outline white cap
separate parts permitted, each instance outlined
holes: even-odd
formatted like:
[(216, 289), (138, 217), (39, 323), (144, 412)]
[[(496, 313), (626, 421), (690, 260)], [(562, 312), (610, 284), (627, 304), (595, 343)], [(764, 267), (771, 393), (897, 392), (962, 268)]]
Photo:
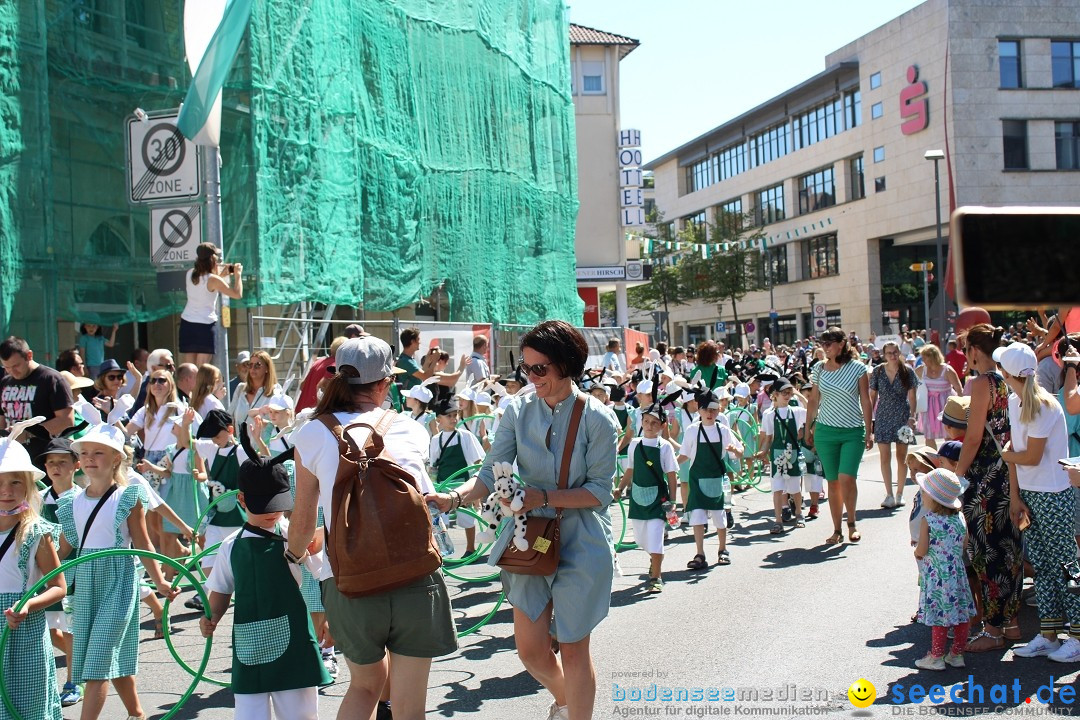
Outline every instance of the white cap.
[[(34, 466), (27, 450), (17, 439), (18, 434), (13, 429), (13, 436), (0, 439), (0, 474), (8, 472), (25, 472), (30, 473), (35, 481), (45, 478), (45, 473), (38, 468)], [(23, 427), (36, 424), (45, 421), (45, 417), (37, 416), (30, 421), (22, 424)], [(27, 488), (26, 493), (32, 492), (33, 488)]]
[(652, 380), (643, 380), (637, 384), (636, 391), (639, 394), (652, 394), (654, 388)]
[(733, 393), (735, 397), (742, 398), (748, 398), (750, 395), (750, 389), (748, 384), (744, 383), (739, 383), (735, 388)]
[(123, 453), (125, 442), (125, 434), (118, 428), (112, 425), (102, 424), (91, 427), (81, 438), (72, 441), (72, 449), (79, 453), (83, 444), (101, 444)]
[(668, 395), (680, 392), (682, 386), (677, 381), (673, 380), (666, 384), (664, 390), (664, 394)]
[(992, 355), (993, 360), (1000, 365), (1009, 375), (1017, 377), (1029, 377), (1035, 375), (1038, 362), (1035, 354), (1031, 347), (1022, 343), (1014, 342), (1007, 346), (996, 349)]
[(289, 396), (281, 393), (273, 395), (267, 402), (266, 406), (273, 410), (293, 410), (295, 406), (293, 399)]
[(491, 406), (491, 397), (488, 393), (484, 392), (478, 392), (474, 394), (473, 401), (476, 405)]
[(656, 348), (650, 348), (648, 355), (649, 359), (653, 361), (660, 361), (661, 357), (659, 350)]
[(467, 401), (475, 401), (475, 394), (471, 387), (464, 387), (461, 391), (457, 392), (455, 396), (459, 398), (463, 399)]
[(432, 392), (426, 387), (422, 385), (415, 385), (408, 391), (407, 396), (425, 403), (430, 402), (433, 398)]

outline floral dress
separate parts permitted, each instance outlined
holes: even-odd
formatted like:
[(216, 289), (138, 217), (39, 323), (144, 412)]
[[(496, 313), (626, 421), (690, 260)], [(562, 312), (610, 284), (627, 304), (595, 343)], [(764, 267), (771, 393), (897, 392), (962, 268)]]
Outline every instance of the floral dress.
[(929, 545), (927, 553), (919, 562), (920, 584), (919, 621), (929, 626), (952, 627), (968, 621), (976, 612), (966, 575), (963, 561), (965, 526), (964, 518), (960, 514), (944, 515), (929, 512), (924, 516), (929, 530)]
[(988, 432), (984, 427), (980, 446), (965, 476), (970, 484), (963, 497), (963, 511), (969, 531), (968, 550), (971, 568), (978, 577), (982, 590), (982, 610), (985, 623), (999, 628), (1018, 614), (1022, 584), (1023, 557), (1020, 534), (1009, 516), (1009, 479), (1007, 467), (1001, 459), (999, 447), (1009, 441), (1008, 387), (998, 373), (986, 373), (972, 382), (980, 382), (984, 377), (990, 386), (990, 405), (987, 415)]
[(907, 388), (914, 388), (917, 382), (913, 371), (902, 365), (894, 378), (890, 380), (884, 365), (880, 365), (870, 374), (869, 389), (877, 393), (877, 402), (874, 412), (874, 426), (873, 430), (875, 443), (888, 444), (899, 442), (897, 435), (900, 428), (907, 425), (911, 417), (908, 396), (909, 389), (905, 389), (903, 375), (909, 375)]

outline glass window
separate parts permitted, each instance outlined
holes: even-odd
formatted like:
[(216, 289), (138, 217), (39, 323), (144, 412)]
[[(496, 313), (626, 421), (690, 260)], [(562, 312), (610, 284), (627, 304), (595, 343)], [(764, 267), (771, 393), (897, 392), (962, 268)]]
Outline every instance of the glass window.
[(879, 102), (873, 104), (871, 111), (872, 119), (880, 119), (883, 115), (883, 103)]
[(1002, 120), (1003, 136), (1004, 169), (1028, 169), (1027, 132), (1026, 121), (1020, 120)]
[(792, 119), (792, 137), (795, 150), (807, 147), (845, 130), (845, 107), (842, 98), (838, 96), (834, 99), (796, 115)]
[(1055, 122), (1055, 132), (1057, 169), (1070, 170), (1080, 170), (1080, 120), (1070, 122)]
[(1074, 41), (1053, 41), (1051, 45), (1052, 69), (1052, 80), (1054, 88), (1075, 88), (1080, 87), (1080, 42)]
[(757, 203), (755, 219), (758, 225), (762, 225), (783, 220), (785, 217), (784, 195), (782, 183), (760, 191), (756, 195)]
[(1022, 87), (1020, 44), (1019, 40), (999, 40), (999, 62), (1000, 88), (1018, 88)]
[(801, 242), (803, 279), (809, 279), (839, 275), (837, 244), (837, 234), (831, 234), (805, 240)]
[(879, 193), (886, 190), (886, 180), (885, 176), (875, 177), (875, 193)]
[(799, 177), (799, 214), (804, 214), (837, 204), (834, 182), (834, 172), (832, 166), (824, 169)]
[(874, 163), (879, 163), (885, 160), (885, 150), (884, 146), (874, 147), (873, 154), (873, 159)]
[(742, 173), (747, 169), (747, 147), (746, 143), (743, 142), (726, 148), (717, 153), (716, 156), (718, 171), (718, 180), (721, 181)]
[(863, 163), (863, 158), (861, 155), (850, 159), (850, 163), (849, 178), (851, 183), (849, 196), (851, 200), (857, 200), (865, 197), (865, 189)]
[(686, 167), (686, 183), (687, 193), (695, 192), (709, 186), (712, 182), (710, 178), (710, 163), (709, 158), (705, 158)]
[(582, 69), (582, 94), (604, 94), (604, 75), (605, 73), (604, 62), (592, 61), (584, 61), (581, 63)]
[(791, 126), (786, 122), (751, 136), (748, 141), (749, 163), (750, 167), (756, 167), (767, 163), (786, 155), (793, 149), (791, 145)]
[(771, 283), (773, 285), (788, 283), (787, 245), (766, 248), (762, 255), (762, 273), (761, 280), (763, 284), (767, 286)]
[(873, 73), (870, 77), (870, 89), (876, 89), (880, 87), (881, 83), (881, 75), (880, 71)]
[(742, 228), (742, 218), (743, 214), (741, 198), (732, 200), (717, 207), (717, 222), (726, 228), (729, 232), (739, 232)]
[(859, 90), (855, 90), (844, 94), (844, 98), (846, 122), (846, 128), (849, 129), (859, 126), (862, 122), (861, 113), (861, 94)]

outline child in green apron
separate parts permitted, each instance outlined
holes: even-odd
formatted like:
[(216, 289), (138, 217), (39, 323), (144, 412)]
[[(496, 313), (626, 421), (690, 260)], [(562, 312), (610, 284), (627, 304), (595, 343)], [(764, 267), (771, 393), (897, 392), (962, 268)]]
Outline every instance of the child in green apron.
[[(810, 496), (810, 505), (807, 515), (807, 520), (813, 520), (819, 518), (819, 504), (823, 498), (824, 490), (824, 474), (820, 460), (813, 448), (806, 444), (805, 440), (801, 439), (800, 444), (806, 465), (806, 470), (804, 476), (804, 485)], [(812, 384), (806, 383), (800, 389), (804, 395), (814, 388)]]
[[(55, 545), (60, 535), (59, 527), (42, 519), (36, 509), (40, 506), (34, 484), (46, 475), (33, 465), (25, 448), (17, 439), (19, 431), (15, 430), (11, 438), (0, 439), (0, 604), (10, 631), (0, 665), (6, 689), (16, 709), (22, 717), (46, 720), (62, 720), (61, 705), (56, 686), (54, 658), (47, 631), (46, 608), (62, 600), (67, 590), (62, 574), (53, 578), (44, 590), (16, 613), (13, 607), (41, 575), (60, 567)], [(0, 718), (11, 718), (6, 708), (0, 704)]]
[(791, 496), (795, 509), (793, 521), (796, 528), (805, 527), (802, 510), (801, 482), (805, 466), (801, 450), (806, 415), (803, 408), (789, 405), (795, 390), (786, 379), (780, 378), (772, 383), (772, 405), (763, 412), (758, 445), (763, 449), (757, 454), (759, 459), (770, 461), (772, 470), (770, 478), (774, 510), (774, 523), (769, 533), (776, 535), (784, 533), (782, 515), (787, 495)]
[(627, 468), (618, 487), (613, 494), (617, 501), (626, 490), (630, 489), (628, 517), (633, 521), (635, 542), (650, 555), (650, 569), (644, 590), (654, 593), (662, 591), (661, 566), (664, 555), (665, 526), (669, 520), (669, 513), (674, 513), (673, 502), (677, 481), (678, 465), (673, 444), (659, 436), (667, 414), (660, 405), (654, 404), (641, 411), (644, 435), (631, 441)]
[(636, 410), (625, 403), (626, 393), (624, 386), (617, 386), (612, 388), (609, 395), (612, 402), (611, 408), (615, 414), (620, 428), (620, 433), (618, 439), (618, 458), (620, 463), (625, 462), (628, 446), (635, 433), (636, 417)]
[[(240, 506), (247, 512), (247, 522), (222, 542), (214, 568), (205, 585), (209, 592), (210, 618), (200, 617), (200, 628), (204, 637), (210, 637), (234, 599), (233, 656), (231, 679), (236, 718), (243, 720), (268, 720), (273, 716), (290, 720), (316, 720), (318, 716), (318, 687), (332, 682), (322, 662), (318, 641), (300, 590), (301, 578), (300, 568), (285, 558), (288, 523), (282, 515), (294, 506), (287, 471), (281, 462), (291, 451), (271, 460), (258, 459), (245, 461), (237, 474)], [(307, 551), (320, 552), (322, 535), (317, 533)]]
[[(456, 427), (459, 413), (456, 405), (451, 400), (435, 406), (436, 422), (439, 430), (431, 439), (429, 449), (429, 462), (437, 487), (467, 466), (482, 463), (485, 455), (479, 440), (464, 426)], [(474, 517), (466, 513), (457, 513), (456, 524), (465, 531), (466, 545), (463, 557), (470, 555), (475, 551), (476, 521)], [(465, 483), (474, 472), (459, 474), (454, 482)]]
[[(73, 482), (78, 465), (78, 457), (71, 447), (71, 440), (65, 437), (51, 438), (48, 448), (39, 456), (44, 462), (46, 473), (52, 485), (41, 492), (42, 503), (41, 516), (46, 522), (59, 523), (56, 508), (61, 497), (80, 493), (82, 489)], [(53, 646), (64, 653), (66, 658), (67, 678), (60, 695), (61, 704), (65, 707), (78, 703), (81, 698), (81, 690), (72, 678), (72, 637), (68, 614), (62, 601), (45, 608), (45, 615)], [(72, 573), (65, 573), (69, 596), (73, 594)]]
[(728, 450), (741, 457), (743, 445), (733, 437), (729, 428), (717, 420), (720, 410), (720, 401), (716, 393), (707, 389), (696, 392), (699, 420), (691, 424), (685, 433), (678, 461), (690, 464), (689, 489), (685, 510), (690, 516), (690, 524), (693, 529), (697, 555), (686, 566), (697, 571), (708, 566), (704, 553), (704, 538), (706, 526), (711, 518), (719, 540), (718, 565), (730, 565), (730, 555), (726, 549), (727, 521), (725, 510), (725, 487), (728, 470), (725, 459)]

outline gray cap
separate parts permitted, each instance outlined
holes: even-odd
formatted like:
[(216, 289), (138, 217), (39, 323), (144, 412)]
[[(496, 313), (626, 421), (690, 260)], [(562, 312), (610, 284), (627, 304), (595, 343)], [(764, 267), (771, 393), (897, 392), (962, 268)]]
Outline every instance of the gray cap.
[(335, 355), (335, 367), (339, 369), (344, 366), (350, 366), (358, 372), (359, 377), (355, 379), (355, 384), (366, 384), (376, 382), (395, 373), (392, 350), (388, 344), (379, 338), (369, 335), (348, 340), (338, 349)]
[(236, 359), (236, 364), (242, 364), (247, 362), (250, 360), (251, 354), (249, 351), (244, 350), (239, 352)]

